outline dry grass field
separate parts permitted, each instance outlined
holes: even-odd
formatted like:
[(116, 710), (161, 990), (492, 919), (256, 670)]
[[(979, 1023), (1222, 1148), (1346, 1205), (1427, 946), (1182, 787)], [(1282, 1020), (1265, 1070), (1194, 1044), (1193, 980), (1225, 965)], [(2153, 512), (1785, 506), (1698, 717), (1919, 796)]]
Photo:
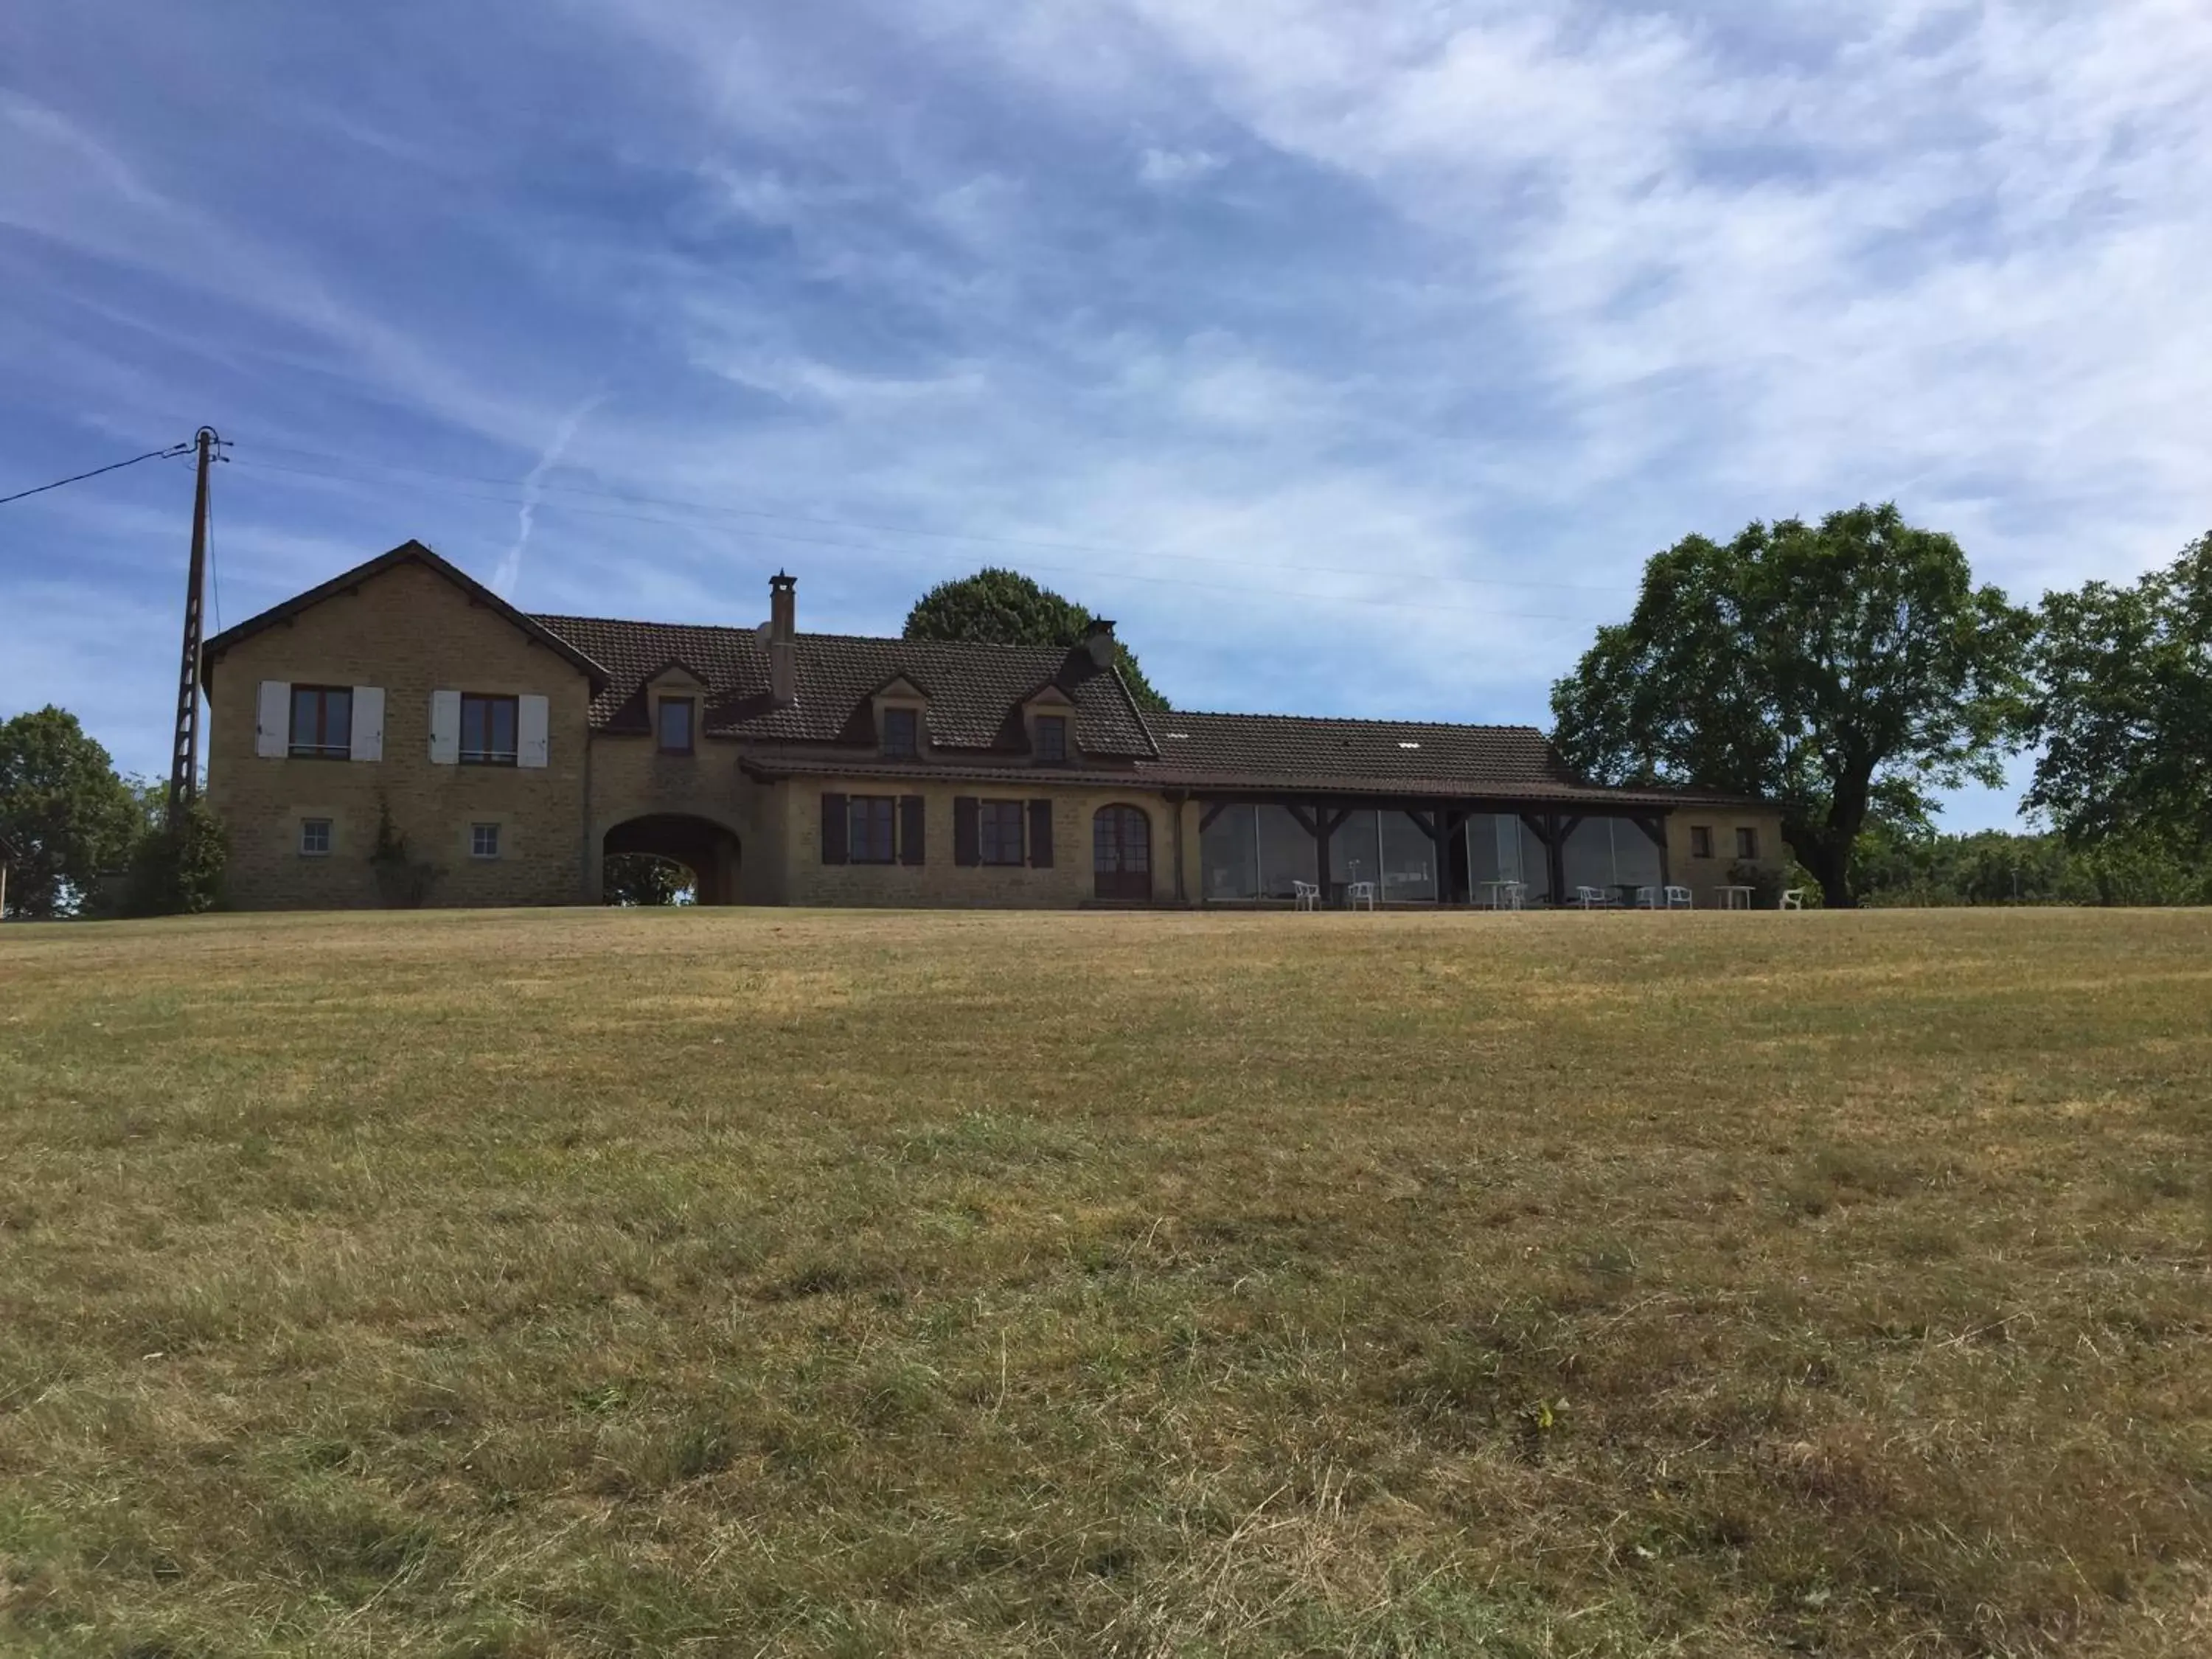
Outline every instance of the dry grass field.
[(759, 911), (388, 915), (0, 929), (0, 1651), (119, 1656), (309, 1655), (2202, 1655), (2212, 1639), (2212, 915), (2056, 912), (1659, 916), (829, 915)]

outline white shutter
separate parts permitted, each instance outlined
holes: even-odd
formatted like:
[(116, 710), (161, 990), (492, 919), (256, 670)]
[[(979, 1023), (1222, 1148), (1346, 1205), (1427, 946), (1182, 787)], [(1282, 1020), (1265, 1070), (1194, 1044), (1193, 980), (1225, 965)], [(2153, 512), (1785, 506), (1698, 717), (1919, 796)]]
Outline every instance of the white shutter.
[(290, 683), (266, 681), (259, 683), (257, 711), (256, 755), (264, 758), (283, 758), (288, 754), (289, 738)]
[(438, 690), (432, 692), (429, 755), (431, 763), (449, 765), (459, 763), (461, 717), (461, 694), (457, 690)]
[(380, 762), (383, 744), (385, 695), (382, 687), (355, 686), (351, 694), (350, 759), (356, 762)]
[(525, 694), (518, 698), (518, 765), (524, 768), (544, 768), (548, 764), (550, 744), (550, 707), (547, 696)]

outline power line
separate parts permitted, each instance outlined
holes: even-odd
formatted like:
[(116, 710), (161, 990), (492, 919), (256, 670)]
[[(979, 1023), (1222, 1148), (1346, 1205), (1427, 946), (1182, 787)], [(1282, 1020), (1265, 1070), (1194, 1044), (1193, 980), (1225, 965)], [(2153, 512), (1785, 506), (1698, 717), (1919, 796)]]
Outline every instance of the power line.
[[(1275, 589), (1273, 598), (1326, 605), (1349, 604), (1436, 614), (1462, 614), (1521, 620), (1544, 620), (1589, 623), (1589, 617), (1562, 613), (1501, 610), (1493, 606), (1456, 605)], [(1250, 601), (1256, 595), (1249, 586), (1028, 560), (1031, 568), (1087, 576), (1094, 580), (1128, 581), (1234, 594)], [(912, 557), (913, 550), (761, 531), (731, 531), (725, 532), (742, 538), (789, 544), (819, 546), (896, 558)], [(562, 509), (573, 514), (693, 530), (702, 528), (699, 522), (569, 505)], [(331, 482), (375, 486), (382, 481), (338, 473), (242, 459), (242, 465)], [(432, 493), (502, 505), (524, 505), (523, 498), (425, 485)], [(1255, 568), (1253, 562), (1210, 560), (1206, 562)], [(1372, 576), (1376, 572), (1331, 571), (1319, 574)], [(1175, 560), (1183, 556), (1160, 554), (1139, 556)], [(1307, 567), (1270, 567), (1288, 569), (1314, 569)], [(705, 512), (726, 510), (702, 506)]]
[[(541, 482), (534, 487), (540, 491), (574, 494), (641, 505), (714, 513), (836, 529), (849, 529), (990, 545), (1182, 561), (1250, 568), (1257, 561), (1193, 554), (1158, 552), (1113, 545), (942, 531), (872, 521), (785, 513), (725, 503), (694, 501), (556, 482)], [(510, 489), (520, 487), (517, 480), (369, 459), (256, 441), (257, 449), (399, 473)], [(1525, 578), (1440, 576), (1432, 579), (1473, 586), (1518, 586), (1610, 593), (1626, 592), (1633, 583), (1588, 584)], [(1267, 569), (1303, 573), (1373, 577), (1375, 569), (1270, 564)], [(264, 467), (310, 476), (345, 477), (261, 462)], [(836, 543), (811, 543), (818, 545), (848, 545)], [(349, 482), (374, 483), (368, 479), (349, 478)]]
[(193, 442), (188, 441), (159, 450), (148, 453), (0, 498), (0, 506), (151, 459), (175, 458), (192, 453)]

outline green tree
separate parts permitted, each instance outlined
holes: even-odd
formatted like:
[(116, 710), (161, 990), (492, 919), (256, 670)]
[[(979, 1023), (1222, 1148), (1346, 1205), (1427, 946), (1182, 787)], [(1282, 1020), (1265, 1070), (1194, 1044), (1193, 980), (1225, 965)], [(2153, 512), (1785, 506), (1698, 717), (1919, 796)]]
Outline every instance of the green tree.
[[(220, 902), (228, 850), (228, 833), (201, 796), (191, 799), (173, 830), (166, 821), (166, 788), (162, 789), (161, 819), (149, 823), (140, 832), (131, 858), (128, 884), (124, 896), (125, 908), (134, 915), (198, 914), (214, 909)], [(151, 811), (142, 787), (141, 810)]]
[(2033, 621), (1994, 586), (1975, 587), (1965, 555), (1950, 536), (1912, 527), (1891, 504), (1834, 512), (1819, 522), (1753, 523), (1727, 545), (1692, 535), (1647, 562), (1638, 603), (1627, 623), (1603, 628), (1574, 672), (1554, 685), (1555, 741), (1571, 761), (1606, 782), (1691, 786), (1763, 796), (1781, 807), (1785, 839), (1832, 908), (1853, 904), (1852, 849), (1869, 821), (1925, 822), (1933, 791), (1974, 779), (1995, 785), (2026, 718), (2024, 653)]
[(693, 890), (695, 878), (690, 869), (673, 860), (647, 854), (617, 854), (605, 858), (603, 881), (604, 903), (628, 907), (672, 906), (687, 902), (685, 896)]
[(15, 846), (22, 860), (11, 872), (7, 890), (8, 913), (24, 918), (71, 914), (92, 891), (97, 877), (129, 857), (142, 820), (131, 788), (118, 776), (106, 750), (85, 732), (75, 714), (52, 705), (0, 722), (0, 833)]
[(2195, 860), (2212, 855), (2212, 535), (2191, 544), (2172, 565), (2124, 586), (2094, 580), (2076, 592), (2046, 594), (2033, 658), (2036, 729), (2044, 746), (2027, 800), (2077, 848), (2149, 840)]
[[(949, 640), (1066, 647), (1079, 642), (1095, 617), (1092, 612), (1013, 570), (989, 567), (969, 577), (945, 582), (930, 590), (910, 609), (902, 634), (910, 640)], [(1117, 667), (1134, 701), (1143, 709), (1164, 713), (1170, 705), (1146, 680), (1133, 653), (1117, 639)]]

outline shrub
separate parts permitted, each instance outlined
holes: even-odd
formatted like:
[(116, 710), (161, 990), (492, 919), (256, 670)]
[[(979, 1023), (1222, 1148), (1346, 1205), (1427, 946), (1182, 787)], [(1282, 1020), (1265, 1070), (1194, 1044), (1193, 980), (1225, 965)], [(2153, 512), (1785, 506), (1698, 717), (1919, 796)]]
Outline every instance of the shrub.
[(123, 909), (131, 915), (201, 914), (216, 908), (220, 902), (228, 851), (228, 831), (203, 799), (192, 798), (175, 828), (161, 825), (143, 830), (132, 851), (124, 891)]

